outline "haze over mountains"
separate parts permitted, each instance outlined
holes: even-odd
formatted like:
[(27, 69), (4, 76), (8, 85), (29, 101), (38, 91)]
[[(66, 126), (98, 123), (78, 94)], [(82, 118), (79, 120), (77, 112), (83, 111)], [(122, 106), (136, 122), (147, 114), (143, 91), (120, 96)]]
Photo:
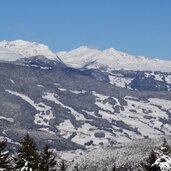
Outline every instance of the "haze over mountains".
[(171, 135), (171, 61), (164, 61), (157, 59), (150, 59), (142, 57), (136, 57), (111, 49), (101, 51), (96, 49), (92, 49), (85, 46), (68, 52), (63, 52), (53, 53), (47, 46), (33, 42), (28, 42), (19, 40), (9, 42), (7, 41), (0, 42), (0, 88), (0, 136), (7, 138), (8, 142), (13, 146), (17, 143), (18, 139), (28, 132), (35, 138), (38, 144), (48, 143), (54, 148), (61, 151), (61, 155), (64, 159), (71, 160), (76, 156), (79, 156), (89, 150), (100, 148), (133, 140), (154, 138), (158, 138), (164, 135)]

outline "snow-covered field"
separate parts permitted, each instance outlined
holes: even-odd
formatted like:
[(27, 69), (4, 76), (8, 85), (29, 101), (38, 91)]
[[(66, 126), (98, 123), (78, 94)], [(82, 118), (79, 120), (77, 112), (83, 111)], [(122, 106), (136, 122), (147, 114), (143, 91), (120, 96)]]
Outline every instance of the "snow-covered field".
[[(70, 168), (69, 166), (68, 171), (73, 169), (75, 165), (79, 167), (77, 168), (87, 171), (91, 170), (96, 171), (101, 171), (105, 169), (109, 171), (111, 170), (114, 164), (118, 167), (127, 166), (131, 166), (132, 171), (136, 171), (141, 168), (140, 163), (145, 160), (146, 157), (148, 156), (152, 149), (157, 149), (161, 146), (163, 139), (163, 138), (159, 137), (161, 138), (155, 139), (139, 140), (127, 142), (109, 147), (104, 147), (96, 149), (89, 149), (86, 153), (82, 152), (81, 154), (80, 150), (75, 157), (76, 158), (72, 164), (71, 162)], [(64, 154), (63, 154), (64, 159), (68, 155)], [(168, 139), (169, 141), (170, 143), (170, 139)]]

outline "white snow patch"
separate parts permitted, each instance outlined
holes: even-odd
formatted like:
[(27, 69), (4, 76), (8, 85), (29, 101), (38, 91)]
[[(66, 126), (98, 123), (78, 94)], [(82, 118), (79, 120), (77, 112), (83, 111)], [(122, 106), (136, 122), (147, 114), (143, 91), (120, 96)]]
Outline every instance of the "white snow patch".
[(109, 75), (109, 79), (111, 84), (116, 86), (118, 87), (127, 88), (125, 87), (129, 88), (127, 86), (130, 84), (133, 79), (132, 78), (128, 78), (120, 77), (112, 75)]
[(3, 139), (7, 140), (8, 143), (14, 144), (18, 145), (19, 143), (14, 141), (11, 139), (5, 136), (0, 136), (0, 140), (5, 140)]
[(68, 90), (72, 93), (77, 94), (85, 94), (87, 92), (84, 90), (79, 91), (77, 90)]
[(44, 86), (39, 84), (39, 85), (36, 86), (41, 87), (43, 88)]
[(2, 116), (0, 116), (1, 121), (2, 120), (5, 120), (9, 122), (12, 122), (13, 124), (14, 120), (13, 118), (9, 118)]
[(52, 68), (50, 67), (39, 67), (44, 70), (48, 70)]
[(159, 167), (161, 171), (170, 171), (171, 169), (171, 158), (168, 156), (164, 155), (162, 156), (156, 160), (154, 164), (151, 166), (158, 166)]
[(150, 98), (149, 100), (151, 104), (160, 106), (164, 109), (166, 109), (171, 110), (171, 101), (169, 100), (160, 99), (154, 98)]
[(168, 84), (171, 84), (171, 75), (168, 75), (165, 79)]
[(10, 79), (10, 82), (13, 84), (15, 84), (14, 80)]
[(62, 88), (58, 88), (58, 90), (63, 91), (67, 91), (67, 89)]
[[(76, 133), (78, 134), (72, 138), (72, 141), (77, 143), (81, 145), (83, 145), (88, 142), (93, 141), (93, 145), (87, 146), (87, 148), (92, 148), (93, 146), (93, 149), (95, 144), (95, 146), (99, 146), (100, 143), (107, 144), (109, 143), (109, 140), (107, 139), (113, 139), (113, 134), (109, 133), (110, 132), (100, 130), (96, 127), (91, 125), (92, 124), (86, 123), (85, 123), (80, 127), (78, 128)], [(104, 132), (105, 136), (106, 137), (99, 138), (101, 137), (95, 137), (95, 135), (93, 135), (97, 132)]]
[(62, 86), (58, 83), (54, 83), (55, 86)]
[(65, 120), (65, 121), (59, 124), (59, 126), (56, 126), (60, 132), (60, 135), (65, 138), (67, 139), (68, 138), (75, 132), (76, 132), (76, 130), (74, 126), (73, 125), (70, 120)]

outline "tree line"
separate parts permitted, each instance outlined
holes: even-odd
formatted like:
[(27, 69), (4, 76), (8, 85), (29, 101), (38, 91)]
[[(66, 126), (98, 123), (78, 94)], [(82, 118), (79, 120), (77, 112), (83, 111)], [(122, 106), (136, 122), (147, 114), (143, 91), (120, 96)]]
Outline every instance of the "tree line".
[[(41, 151), (39, 151), (33, 138), (28, 134), (26, 134), (17, 146), (16, 151), (12, 154), (10, 154), (8, 150), (6, 152), (7, 144), (6, 140), (4, 140), (0, 141), (0, 171), (57, 171), (57, 162), (56, 157), (52, 150), (50, 150), (48, 145), (47, 144), (43, 147)], [(66, 169), (64, 161), (62, 161), (58, 167), (58, 171), (65, 171)]]
[[(26, 134), (21, 140), (19, 144), (17, 145), (16, 150), (15, 152), (11, 154), (6, 150), (7, 146), (7, 141), (5, 140), (1, 140), (0, 143), (0, 171), (66, 171), (66, 165), (64, 161), (63, 160), (59, 163), (57, 163), (57, 161), (55, 153), (54, 154), (52, 150), (50, 150), (48, 145), (47, 144), (43, 147), (41, 151), (37, 148), (36, 143), (32, 137), (31, 138), (29, 134)], [(141, 170), (146, 171), (165, 171), (166, 166), (166, 170), (170, 169), (169, 171), (171, 171), (171, 151), (171, 147), (166, 140), (165, 138), (162, 145), (160, 148), (151, 151), (149, 155), (144, 161), (140, 163), (140, 166)], [(126, 166), (118, 167), (115, 163), (110, 171), (129, 171), (131, 170), (131, 166)], [(82, 171), (85, 169), (81, 169), (77, 164), (73, 169), (72, 171)]]

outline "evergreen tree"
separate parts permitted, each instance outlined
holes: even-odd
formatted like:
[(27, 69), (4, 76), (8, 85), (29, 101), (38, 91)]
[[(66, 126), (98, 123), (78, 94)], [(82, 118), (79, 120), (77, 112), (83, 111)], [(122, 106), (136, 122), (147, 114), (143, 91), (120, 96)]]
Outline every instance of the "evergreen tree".
[(141, 163), (141, 165), (144, 171), (155, 171), (155, 170), (152, 166), (152, 165), (156, 160), (157, 158), (155, 152), (152, 150), (148, 158), (147, 158), (145, 163)]
[(56, 171), (56, 158), (52, 151), (49, 150), (49, 146), (47, 145), (45, 145), (43, 149), (43, 150), (40, 155), (40, 159), (39, 170), (42, 171)]
[(79, 171), (79, 169), (77, 165), (75, 165), (72, 171)]
[(12, 166), (10, 162), (9, 156), (9, 152), (7, 151), (5, 151), (5, 150), (7, 146), (7, 145), (6, 141), (0, 141), (0, 170), (8, 171), (12, 170)]
[(60, 171), (66, 171), (66, 168), (64, 160), (62, 160), (60, 167)]
[(116, 165), (114, 164), (112, 168), (112, 171), (116, 171)]
[(17, 153), (15, 157), (14, 158), (16, 166), (15, 169), (17, 170), (28, 171), (26, 170), (31, 171), (33, 170), (36, 171), (38, 170), (38, 166), (39, 154), (38, 154), (35, 141), (28, 135), (30, 134), (26, 134), (22, 140), (21, 141), (17, 148)]
[(171, 154), (171, 147), (168, 143), (166, 139), (164, 137), (163, 143), (160, 150), (161, 150), (163, 154), (167, 155)]

